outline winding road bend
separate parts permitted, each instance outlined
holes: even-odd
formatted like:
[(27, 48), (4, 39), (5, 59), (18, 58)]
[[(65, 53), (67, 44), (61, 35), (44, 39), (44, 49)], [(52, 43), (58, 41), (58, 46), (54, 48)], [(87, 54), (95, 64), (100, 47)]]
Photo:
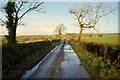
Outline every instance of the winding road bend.
[(43, 78), (87, 78), (92, 79), (88, 72), (87, 71), (84, 67), (83, 65), (80, 65), (81, 61), (80, 60), (76, 54), (67, 40), (63, 40), (56, 48), (57, 49), (55, 49), (51, 52), (49, 56), (48, 55), (40, 65), (39, 63), (39, 66), (35, 72), (31, 75), (29, 77), (27, 80), (34, 79), (34, 78), (38, 79)]

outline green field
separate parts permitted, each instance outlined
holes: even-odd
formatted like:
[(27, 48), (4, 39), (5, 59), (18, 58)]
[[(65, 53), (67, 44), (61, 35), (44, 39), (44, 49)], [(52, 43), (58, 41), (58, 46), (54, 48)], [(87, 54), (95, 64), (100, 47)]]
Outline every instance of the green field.
[[(100, 37), (96, 36), (93, 34), (92, 37), (86, 36), (84, 35), (81, 37), (82, 41), (93, 42), (105, 44), (112, 45), (114, 46), (118, 45), (118, 35), (109, 35)], [(47, 40), (51, 40), (51, 38), (56, 39), (55, 36), (50, 35), (48, 36), (27, 36), (17, 37), (18, 44), (19, 43), (23, 43), (36, 42)], [(8, 43), (7, 42), (7, 41), (5, 37), (3, 36), (4, 37), (0, 38), (0, 43), (2, 40), (2, 44)], [(75, 35), (73, 34), (72, 34), (70, 35), (66, 38), (63, 39), (65, 39), (70, 38), (68, 39), (73, 39), (73, 37), (69, 37)], [(74, 39), (77, 39), (78, 37), (79, 36), (75, 36)], [(67, 36), (68, 35), (63, 35), (63, 37)], [(0, 44), (1, 46), (1, 42)], [(120, 38), (120, 35), (119, 36)]]
[[(37, 42), (50, 40), (51, 41), (53, 39), (57, 39), (50, 35), (46, 36), (48, 35), (32, 35), (34, 36), (29, 35), (27, 36), (16, 36), (17, 43), (21, 43), (19, 44), (24, 43)], [(1, 36), (0, 39), (0, 45), (3, 45), (7, 43), (8, 42), (5, 36)], [(50, 38), (53, 37), (52, 39)]]
[(118, 45), (118, 35), (114, 35), (110, 36), (111, 35), (107, 36), (100, 37), (94, 36), (90, 37), (88, 36), (84, 36), (82, 37), (82, 41), (93, 42), (106, 44), (111, 45)]

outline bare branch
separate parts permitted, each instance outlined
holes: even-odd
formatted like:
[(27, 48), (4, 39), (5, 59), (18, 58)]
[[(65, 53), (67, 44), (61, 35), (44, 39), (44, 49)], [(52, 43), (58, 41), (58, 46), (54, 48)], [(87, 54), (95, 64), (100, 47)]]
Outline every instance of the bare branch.
[(6, 22), (4, 20), (0, 19), (1, 23), (6, 24)]
[(59, 34), (59, 35), (63, 33), (64, 31), (65, 33), (66, 28), (64, 24), (61, 24), (57, 25), (57, 26), (54, 32)]
[(20, 19), (21, 18), (30, 11), (35, 9), (39, 7), (42, 3), (43, 5), (43, 2), (39, 3), (38, 5), (34, 6), (31, 8), (30, 8), (23, 13), (19, 18)]
[(17, 15), (23, 5), (23, 3), (22, 1), (16, 13)]
[(73, 19), (77, 20), (79, 19), (75, 18)]
[(20, 26), (26, 26), (28, 24), (20, 20), (18, 24)]
[(80, 17), (78, 16), (77, 15), (74, 11), (73, 14), (78, 18)]
[(89, 4), (91, 3), (84, 5), (83, 4), (81, 8), (81, 6), (78, 8), (73, 8), (75, 9), (70, 8), (69, 11), (70, 13), (75, 14), (73, 15), (77, 18), (75, 18), (78, 22), (79, 23), (80, 31), (78, 39), (78, 41), (81, 37), (81, 33), (82, 35), (83, 28), (91, 28), (95, 29), (95, 26), (100, 19), (105, 16), (111, 13), (116, 10), (118, 9), (116, 8), (114, 8), (114, 7), (107, 4), (104, 4), (100, 2), (98, 2), (96, 6), (96, 4)]

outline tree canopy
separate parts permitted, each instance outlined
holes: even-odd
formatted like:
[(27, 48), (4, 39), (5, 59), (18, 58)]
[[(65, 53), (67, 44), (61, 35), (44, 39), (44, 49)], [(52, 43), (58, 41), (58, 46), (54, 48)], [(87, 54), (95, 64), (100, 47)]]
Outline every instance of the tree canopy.
[(5, 20), (1, 19), (0, 18), (0, 23), (2, 26), (6, 26), (6, 28), (8, 31), (8, 36), (6, 36), (8, 40), (8, 43), (16, 43), (16, 32), (18, 25), (23, 25), (22, 20), (23, 17), (28, 13), (32, 11), (37, 11), (38, 12), (42, 10), (44, 8), (42, 6), (43, 2), (40, 2), (36, 0), (33, 2), (29, 2), (21, 0), (19, 1), (15, 0), (17, 1), (13, 0), (9, 0), (5, 2), (4, 3), (1, 8), (3, 8), (1, 10), (5, 13), (5, 17), (6, 19)]
[(57, 34), (62, 35), (62, 33), (64, 33), (66, 29), (65, 25), (63, 24), (58, 24), (55, 30), (55, 33), (59, 33)]
[(102, 17), (106, 16), (111, 13), (117, 10), (118, 9), (117, 5), (113, 5), (108, 3), (98, 2), (96, 4), (94, 3), (95, 4), (91, 3), (86, 3), (80, 7), (69, 8), (69, 12), (73, 14), (75, 17), (74, 19), (78, 21), (78, 26), (80, 27), (80, 31), (78, 40), (80, 40), (82, 32), (83, 32), (83, 28), (94, 28), (95, 30), (95, 26)]

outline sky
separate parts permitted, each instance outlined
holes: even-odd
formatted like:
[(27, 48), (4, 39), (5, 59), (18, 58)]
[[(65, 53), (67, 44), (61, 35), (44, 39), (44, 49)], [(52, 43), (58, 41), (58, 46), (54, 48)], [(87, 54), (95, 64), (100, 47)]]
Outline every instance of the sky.
[[(70, 14), (68, 11), (68, 9), (74, 7), (74, 3), (75, 4), (79, 5), (83, 3), (81, 2), (76, 3), (72, 2), (46, 2), (43, 4), (44, 10), (47, 12), (45, 13), (39, 13), (34, 11), (29, 13), (30, 14), (25, 15), (22, 21), (28, 25), (24, 26), (18, 26), (17, 31), (17, 35), (50, 35), (55, 34), (54, 31), (57, 25), (63, 23), (65, 26), (67, 28), (66, 33), (79, 33), (80, 30), (78, 26), (75, 26), (78, 24), (76, 20), (74, 19), (74, 15)], [(96, 27), (97, 30), (100, 30), (96, 32), (99, 33), (97, 32), (102, 33), (118, 33), (118, 13), (116, 10), (116, 13), (110, 14), (106, 16), (101, 19), (100, 20), (95, 27)], [(1, 32), (0, 35), (6, 35), (7, 33), (7, 31), (5, 27), (0, 27)], [(95, 30), (86, 29), (82, 32), (86, 33), (90, 33), (92, 31), (94, 34)], [(1, 18), (3, 18), (2, 14), (0, 14)], [(116, 1), (116, 5), (118, 4)]]

